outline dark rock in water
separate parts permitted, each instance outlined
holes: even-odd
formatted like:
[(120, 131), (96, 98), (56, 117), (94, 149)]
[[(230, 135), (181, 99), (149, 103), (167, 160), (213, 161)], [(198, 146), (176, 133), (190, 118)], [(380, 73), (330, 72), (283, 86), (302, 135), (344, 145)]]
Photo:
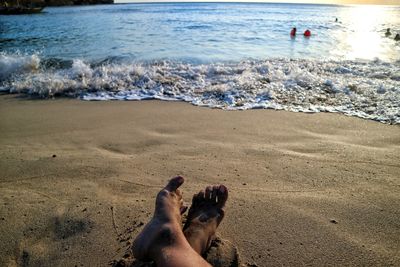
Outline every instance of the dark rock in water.
[(46, 6), (53, 6), (72, 5), (85, 5), (104, 4), (113, 4), (114, 2), (114, 0), (43, 0), (46, 2)]
[[(33, 7), (55, 6), (78, 5), (84, 5), (105, 4), (113, 4), (115, 0), (19, 0), (19, 2), (16, 0), (8, 0), (4, 2), (6, 2), (8, 7), (20, 6), (25, 7), (30, 7), (35, 6)], [(0, 7), (5, 5), (0, 4)]]
[(334, 224), (338, 224), (338, 223), (335, 219), (331, 219), (330, 222)]

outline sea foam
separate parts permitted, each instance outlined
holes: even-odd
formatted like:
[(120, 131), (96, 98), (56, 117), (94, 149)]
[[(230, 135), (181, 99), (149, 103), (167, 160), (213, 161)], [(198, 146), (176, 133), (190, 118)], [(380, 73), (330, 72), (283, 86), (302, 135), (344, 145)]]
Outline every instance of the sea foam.
[(29, 73), (34, 71), (39, 68), (40, 60), (38, 56), (36, 55), (23, 56), (17, 55), (9, 55), (2, 53), (4, 54), (0, 54), (0, 81), (8, 78), (13, 75), (17, 75), (23, 73)]
[(84, 100), (139, 100), (150, 99), (186, 101), (196, 105), (232, 110), (237, 110), (261, 108), (266, 109), (279, 109), (297, 112), (339, 112), (344, 114), (392, 124), (400, 124), (400, 62), (388, 63), (377, 60), (373, 61), (296, 60), (290, 59), (273, 59), (254, 61), (250, 60), (234, 63), (191, 64), (173, 61), (139, 62), (113, 62), (109, 60), (102, 64), (91, 64), (79, 59), (75, 60), (67, 67), (48, 67), (48, 64), (40, 64), (39, 56), (0, 55), (0, 90), (12, 93), (22, 93), (44, 97), (65, 96), (78, 97)]

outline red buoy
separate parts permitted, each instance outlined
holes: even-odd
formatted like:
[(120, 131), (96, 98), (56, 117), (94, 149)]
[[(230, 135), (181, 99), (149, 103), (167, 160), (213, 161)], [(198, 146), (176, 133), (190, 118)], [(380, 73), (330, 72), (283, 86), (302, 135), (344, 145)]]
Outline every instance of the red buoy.
[(297, 29), (295, 28), (293, 28), (290, 32), (290, 36), (294, 37), (296, 34)]
[(306, 37), (310, 37), (311, 35), (311, 31), (307, 29), (304, 33), (305, 38)]

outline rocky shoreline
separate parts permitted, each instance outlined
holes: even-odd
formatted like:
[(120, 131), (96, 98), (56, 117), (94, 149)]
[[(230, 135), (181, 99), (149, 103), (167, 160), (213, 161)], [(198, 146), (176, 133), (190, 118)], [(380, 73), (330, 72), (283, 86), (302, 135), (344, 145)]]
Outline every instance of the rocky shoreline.
[(35, 6), (39, 6), (43, 7), (48, 6), (58, 6), (79, 5), (85, 5), (106, 4), (113, 4), (115, 0), (19, 0), (19, 2), (16, 0), (9, 0), (11, 1), (6, 1), (8, 7), (19, 6), (28, 7)]
[(55, 6), (74, 5), (85, 5), (104, 4), (113, 4), (114, 2), (114, 0), (45, 0), (42, 2), (46, 2), (46, 6)]

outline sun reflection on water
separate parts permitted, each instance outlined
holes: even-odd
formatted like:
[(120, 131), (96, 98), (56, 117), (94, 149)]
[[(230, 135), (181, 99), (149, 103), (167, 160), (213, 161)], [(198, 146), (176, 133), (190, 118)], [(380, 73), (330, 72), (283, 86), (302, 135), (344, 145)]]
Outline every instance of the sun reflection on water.
[[(386, 38), (385, 34), (386, 28), (390, 28), (390, 25), (385, 24), (385, 21), (391, 21), (394, 25), (398, 25), (400, 14), (395, 14), (383, 6), (351, 6), (340, 14), (341, 19), (349, 26), (346, 30), (340, 27), (336, 28), (336, 33), (339, 51), (346, 51), (346, 58), (353, 59), (373, 59), (378, 58), (383, 60), (392, 59), (399, 56), (400, 48), (393, 39), (397, 29), (392, 29), (392, 36)], [(335, 50), (331, 52), (335, 55)]]

